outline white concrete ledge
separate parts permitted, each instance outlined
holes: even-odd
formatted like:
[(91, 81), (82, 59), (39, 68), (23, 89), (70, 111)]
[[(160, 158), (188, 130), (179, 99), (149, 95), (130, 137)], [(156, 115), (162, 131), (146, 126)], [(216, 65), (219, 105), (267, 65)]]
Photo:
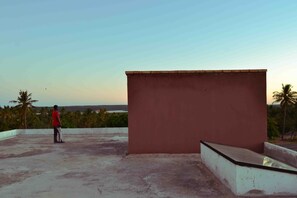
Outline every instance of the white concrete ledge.
[[(65, 134), (92, 134), (109, 133), (128, 133), (128, 129), (127, 127), (123, 127), (121, 128), (62, 128), (62, 132)], [(53, 134), (53, 129), (25, 129), (27, 130), (22, 130), (22, 134), (31, 134), (29, 135), (36, 134)]]
[[(287, 170), (282, 169), (278, 169), (274, 167), (262, 167), (259, 165), (253, 164), (249, 164), (245, 162), (240, 162), (233, 159), (225, 155), (227, 153), (222, 153), (211, 146), (206, 142), (200, 142), (201, 150), (201, 157), (202, 161), (220, 180), (223, 183), (230, 188), (233, 193), (238, 196), (297, 196), (297, 190), (296, 186), (297, 182), (297, 169), (291, 168)], [(230, 153), (240, 156), (242, 154), (246, 161), (251, 155), (250, 151), (245, 157), (244, 150), (239, 150), (238, 154), (233, 148)], [(282, 164), (283, 163), (271, 160), (268, 162), (278, 163)], [(265, 159), (265, 155), (264, 157), (263, 164), (266, 164)], [(282, 166), (286, 167), (285, 165)]]
[[(95, 134), (114, 133), (128, 133), (128, 128), (126, 127), (122, 127), (120, 128), (62, 128), (62, 132), (65, 134)], [(53, 134), (53, 129), (17, 129), (13, 130), (0, 132), (0, 141), (6, 139), (15, 137), (20, 134), (25, 135), (40, 135)]]
[(6, 131), (0, 132), (0, 141), (3, 140), (15, 137), (20, 133), (19, 130), (8, 130), (10, 131)]
[(297, 168), (297, 152), (293, 150), (273, 144), (272, 144), (268, 142), (264, 142), (264, 154), (278, 160), (288, 164)]

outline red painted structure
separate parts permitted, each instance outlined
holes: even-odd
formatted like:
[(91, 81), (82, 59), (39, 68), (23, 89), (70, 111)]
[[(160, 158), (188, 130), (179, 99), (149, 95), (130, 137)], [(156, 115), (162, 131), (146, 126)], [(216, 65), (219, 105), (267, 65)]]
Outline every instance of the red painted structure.
[(200, 148), (199, 144), (200, 140), (251, 149), (257, 152), (263, 152), (263, 143), (267, 138), (266, 82), (266, 70), (209, 70), (204, 71), (130, 71), (126, 72), (128, 80), (128, 130), (129, 136), (128, 153), (195, 153), (200, 152)]

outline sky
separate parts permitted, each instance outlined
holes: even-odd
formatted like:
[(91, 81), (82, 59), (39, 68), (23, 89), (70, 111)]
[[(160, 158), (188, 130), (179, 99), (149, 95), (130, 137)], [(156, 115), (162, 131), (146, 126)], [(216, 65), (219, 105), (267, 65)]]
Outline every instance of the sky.
[(257, 69), (267, 69), (267, 103), (272, 104), (272, 91), (280, 91), (282, 84), (293, 84), (293, 90), (297, 91), (297, 0), (149, 0), (0, 0), (0, 106), (15, 105), (8, 101), (17, 99), (20, 90), (26, 90), (32, 94), (32, 98), (38, 100), (35, 106), (75, 105), (127, 104), (127, 78), (124, 71), (187, 70)]

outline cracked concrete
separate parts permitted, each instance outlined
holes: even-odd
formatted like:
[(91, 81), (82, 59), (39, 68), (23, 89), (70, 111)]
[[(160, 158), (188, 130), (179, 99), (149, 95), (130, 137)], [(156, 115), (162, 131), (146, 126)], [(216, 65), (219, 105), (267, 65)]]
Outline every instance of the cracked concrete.
[(201, 162), (200, 154), (156, 154), (130, 155), (126, 156), (127, 148), (127, 133), (105, 133), (107, 134), (87, 135), (65, 135), (66, 144), (52, 144), (52, 135), (20, 135), (14, 138), (0, 141), (0, 197), (11, 198), (25, 197), (52, 198), (58, 197), (61, 198), (78, 198), (82, 197), (87, 198), (101, 197), (112, 198), (116, 197), (127, 198), (137, 197), (141, 198), (152, 197), (229, 197), (235, 197), (228, 188), (218, 181), (215, 177)]

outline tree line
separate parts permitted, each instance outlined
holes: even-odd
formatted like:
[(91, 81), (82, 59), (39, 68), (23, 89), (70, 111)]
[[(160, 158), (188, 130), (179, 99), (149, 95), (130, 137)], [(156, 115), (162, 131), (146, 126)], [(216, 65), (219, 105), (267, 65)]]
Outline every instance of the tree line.
[[(38, 101), (31, 98), (32, 94), (21, 90), (17, 99), (9, 102), (16, 104), (16, 106), (12, 107), (8, 106), (0, 107), (0, 131), (2, 131), (21, 128), (21, 129), (32, 128), (52, 128), (52, 108), (46, 107), (39, 108), (35, 108), (32, 104)], [(98, 113), (90, 109), (88, 109), (82, 112), (80, 111), (70, 112), (72, 111), (66, 111), (64, 108), (60, 109), (60, 114), (63, 128), (86, 128), (109, 127), (128, 127), (128, 113), (108, 113), (106, 109), (100, 109)]]
[[(293, 90), (293, 85), (287, 84), (282, 86), (281, 91), (273, 91), (273, 97), (274, 101), (273, 104), (277, 103), (277, 105), (268, 105), (267, 110), (267, 136), (271, 139), (281, 136), (283, 140), (285, 136), (294, 139), (297, 131), (297, 92)], [(19, 128), (52, 128), (51, 118), (52, 108), (43, 107), (38, 109), (34, 108), (33, 103), (38, 101), (31, 98), (32, 94), (21, 90), (17, 99), (9, 102), (16, 104), (16, 106), (12, 107), (8, 106), (0, 107), (0, 131), (2, 131)], [(68, 111), (62, 108), (60, 111), (60, 115), (62, 120), (62, 127), (67, 128), (85, 128), (108, 127), (128, 127), (128, 113), (108, 113), (106, 109), (102, 109), (97, 113), (88, 108), (85, 112), (78, 111), (74, 112)]]

